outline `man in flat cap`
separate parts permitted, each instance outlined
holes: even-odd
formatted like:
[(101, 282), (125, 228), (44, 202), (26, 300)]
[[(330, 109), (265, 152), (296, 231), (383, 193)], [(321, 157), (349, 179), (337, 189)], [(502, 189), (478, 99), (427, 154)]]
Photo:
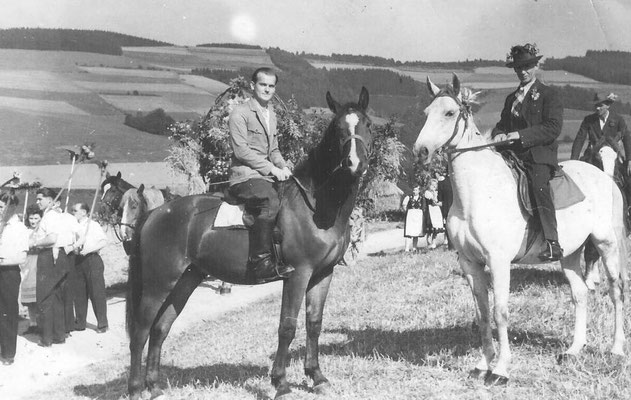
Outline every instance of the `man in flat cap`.
[(541, 223), (546, 244), (545, 248), (538, 256), (543, 261), (557, 261), (563, 257), (563, 251), (558, 241), (556, 216), (549, 183), (558, 167), (557, 153), (558, 147), (556, 140), (561, 133), (563, 118), (563, 108), (559, 93), (536, 78), (539, 61), (542, 57), (534, 44), (514, 45), (508, 54), (506, 66), (514, 70), (520, 82), (519, 88), (507, 96), (500, 120), (493, 130), (492, 137), (497, 142), (511, 142), (506, 147), (514, 151), (517, 157), (524, 163), (532, 188), (535, 208)]

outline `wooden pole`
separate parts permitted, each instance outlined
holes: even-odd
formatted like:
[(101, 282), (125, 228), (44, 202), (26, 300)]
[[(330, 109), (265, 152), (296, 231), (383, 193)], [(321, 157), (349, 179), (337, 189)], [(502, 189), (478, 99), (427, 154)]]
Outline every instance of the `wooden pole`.
[(74, 173), (75, 164), (76, 156), (73, 154), (72, 158), (71, 171), (69, 179), (68, 178), (67, 194), (65, 203), (64, 212), (67, 212), (69, 200), (70, 192), (71, 187), (72, 177)]

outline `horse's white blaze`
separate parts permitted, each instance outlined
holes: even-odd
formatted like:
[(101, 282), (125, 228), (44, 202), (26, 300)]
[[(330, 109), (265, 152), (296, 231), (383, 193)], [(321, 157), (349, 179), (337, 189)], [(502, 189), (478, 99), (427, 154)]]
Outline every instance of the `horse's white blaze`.
[[(356, 139), (352, 138), (350, 144), (349, 159), (350, 163), (349, 168), (351, 172), (355, 172), (359, 166), (360, 160), (357, 154), (357, 150)], [(359, 122), (359, 117), (354, 113), (348, 114), (345, 118), (345, 120), (348, 125), (350, 134), (354, 136), (356, 127)]]
[(608, 175), (612, 177), (614, 176), (615, 163), (617, 158), (617, 154), (614, 149), (609, 146), (602, 146), (598, 152), (598, 154), (602, 162), (603, 166), (603, 171)]
[(109, 184), (107, 184), (103, 187), (102, 196), (101, 194), (101, 199), (102, 201), (104, 197), (106, 192), (108, 192), (111, 187), (111, 184), (107, 183)]

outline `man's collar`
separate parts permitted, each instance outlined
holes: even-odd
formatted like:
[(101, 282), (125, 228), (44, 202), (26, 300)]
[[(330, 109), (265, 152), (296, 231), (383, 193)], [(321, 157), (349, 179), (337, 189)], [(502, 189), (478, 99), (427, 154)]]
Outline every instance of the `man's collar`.
[(524, 85), (520, 85), (519, 89), (521, 89), (523, 86), (524, 92), (526, 92), (534, 85), (537, 80), (536, 77), (531, 80), (531, 81)]

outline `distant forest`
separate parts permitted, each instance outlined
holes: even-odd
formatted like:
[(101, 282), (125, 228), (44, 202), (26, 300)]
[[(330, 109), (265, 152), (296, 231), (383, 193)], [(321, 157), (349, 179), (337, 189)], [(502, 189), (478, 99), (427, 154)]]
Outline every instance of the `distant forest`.
[(544, 67), (548, 70), (563, 70), (582, 75), (603, 82), (631, 85), (631, 52), (615, 51), (604, 51), (588, 50), (584, 57), (566, 57), (561, 59), (549, 58), (545, 60)]
[(304, 51), (296, 54), (303, 58), (327, 62), (353, 63), (384, 67), (416, 67), (435, 68), (458, 69), (471, 70), (478, 67), (499, 66), (504, 66), (505, 61), (497, 60), (485, 60), (479, 59), (462, 61), (448, 62), (402, 61), (376, 56), (344, 54), (332, 53), (330, 56), (311, 53), (305, 53)]
[[(564, 108), (590, 111), (594, 111), (594, 106), (593, 102), (596, 92), (592, 90), (568, 85), (563, 86), (555, 86), (561, 95)], [(615, 102), (611, 107), (612, 110), (618, 113), (631, 114), (631, 103)]]
[[(329, 71), (323, 68), (319, 69), (314, 67), (303, 58), (292, 53), (276, 48), (266, 50), (275, 66), (282, 71), (279, 75), (280, 82), (277, 92), (281, 98), (288, 98), (293, 95), (298, 103), (303, 107), (326, 107), (326, 102), (323, 94), (330, 90), (337, 99), (355, 100), (362, 86), (370, 87), (370, 94), (377, 95), (405, 96), (410, 97), (427, 96), (427, 92), (422, 84), (408, 76), (384, 69), (336, 69)], [(243, 68), (237, 71), (205, 69), (194, 69), (192, 73), (227, 83), (237, 76), (241, 75), (249, 78), (254, 70)]]
[(257, 49), (262, 50), (262, 47), (258, 45), (252, 45), (236, 43), (209, 43), (205, 44), (200, 44), (195, 47), (211, 47), (228, 48), (249, 49)]
[(12, 28), (0, 30), (0, 48), (14, 49), (65, 51), (76, 51), (115, 55), (122, 55), (121, 47), (130, 46), (169, 46), (173, 44), (118, 33), (94, 30), (55, 29), (33, 28)]

